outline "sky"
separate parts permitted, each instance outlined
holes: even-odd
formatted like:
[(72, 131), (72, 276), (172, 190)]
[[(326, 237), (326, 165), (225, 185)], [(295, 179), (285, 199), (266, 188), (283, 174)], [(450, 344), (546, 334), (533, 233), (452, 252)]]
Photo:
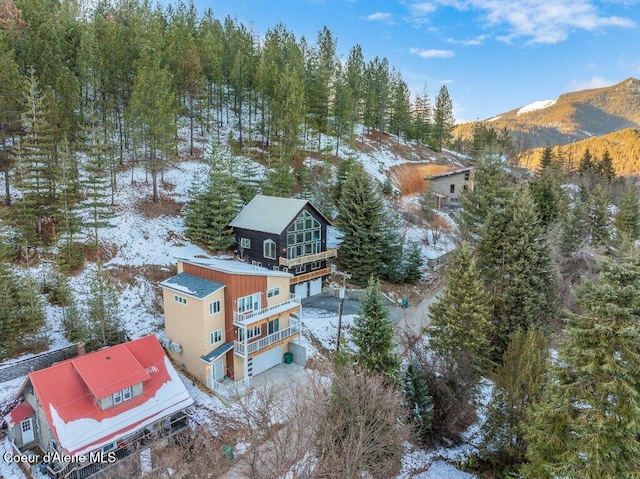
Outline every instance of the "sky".
[(369, 0), (193, 0), (199, 12), (211, 7), (216, 18), (233, 17), (252, 28), (259, 38), (280, 21), (298, 37), (304, 35), (308, 41), (315, 42), (318, 32), (326, 25), (337, 40), (337, 52), (344, 61), (353, 45), (361, 44), (366, 61), (378, 56), (388, 58), (415, 94), (426, 86), (432, 102), (445, 84), (454, 103), (454, 114), (458, 122), (481, 120), (541, 100), (551, 100), (566, 92), (612, 85), (630, 77), (640, 78), (640, 0), (445, 0), (421, 1), (409, 0), (391, 1)]

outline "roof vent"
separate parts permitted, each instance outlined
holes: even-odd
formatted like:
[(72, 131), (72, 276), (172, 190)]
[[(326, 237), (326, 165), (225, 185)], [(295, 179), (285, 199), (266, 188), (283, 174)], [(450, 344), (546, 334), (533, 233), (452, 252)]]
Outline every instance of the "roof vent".
[(111, 356), (106, 356), (106, 360), (110, 360), (111, 358)]

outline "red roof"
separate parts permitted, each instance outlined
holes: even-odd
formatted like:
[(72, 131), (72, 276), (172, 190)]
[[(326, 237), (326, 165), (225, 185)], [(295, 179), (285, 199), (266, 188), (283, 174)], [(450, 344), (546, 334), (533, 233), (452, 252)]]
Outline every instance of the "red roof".
[(144, 381), (152, 378), (129, 350), (126, 344), (113, 346), (82, 357), (77, 358), (72, 361), (73, 366), (95, 398), (100, 399)]
[(25, 419), (30, 416), (35, 412), (32, 406), (28, 402), (24, 401), (16, 407), (6, 416), (5, 415), (5, 420), (9, 427), (13, 427)]
[[(28, 377), (58, 444), (70, 454), (83, 454), (123, 437), (152, 422), (188, 406), (193, 402), (154, 334), (145, 337), (62, 362), (45, 369), (30, 373)], [(101, 411), (96, 399), (113, 392), (143, 381), (143, 394)]]

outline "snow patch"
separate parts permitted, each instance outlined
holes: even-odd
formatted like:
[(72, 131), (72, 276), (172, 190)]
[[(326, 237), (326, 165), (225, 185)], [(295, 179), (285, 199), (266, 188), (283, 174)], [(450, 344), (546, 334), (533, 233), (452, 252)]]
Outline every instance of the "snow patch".
[(536, 101), (520, 108), (516, 113), (518, 116), (522, 114), (531, 112), (547, 108), (555, 104), (557, 100), (544, 100)]

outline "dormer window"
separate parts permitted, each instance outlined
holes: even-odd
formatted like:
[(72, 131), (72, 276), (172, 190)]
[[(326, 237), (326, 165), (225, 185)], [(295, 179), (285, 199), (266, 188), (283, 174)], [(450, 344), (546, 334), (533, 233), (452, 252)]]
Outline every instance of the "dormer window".
[(118, 391), (113, 394), (113, 404), (116, 405), (121, 403), (132, 398), (132, 389), (133, 388), (129, 387), (121, 391)]
[(103, 398), (98, 401), (101, 409), (104, 410), (120, 404), (140, 395), (143, 393), (143, 386), (142, 382), (115, 392), (107, 397)]

